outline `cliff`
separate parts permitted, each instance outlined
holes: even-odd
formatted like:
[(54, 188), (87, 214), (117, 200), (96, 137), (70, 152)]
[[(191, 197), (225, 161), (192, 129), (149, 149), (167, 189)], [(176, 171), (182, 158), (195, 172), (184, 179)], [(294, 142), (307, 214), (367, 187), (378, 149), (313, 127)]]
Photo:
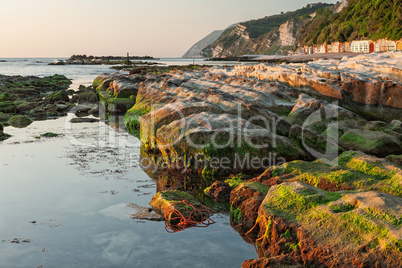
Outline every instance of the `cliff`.
[(320, 3), (308, 5), (301, 9), (276, 15), (268, 16), (264, 18), (243, 22), (227, 29), (214, 42), (202, 49), (201, 57), (227, 57), (247, 55), (251, 54), (256, 55), (260, 54), (267, 55), (277, 54), (286, 55), (297, 46), (309, 46), (326, 43), (351, 41), (361, 39), (379, 40), (384, 38), (395, 40), (402, 38), (402, 6), (399, 0), (386, 0), (382, 1), (372, 0), (344, 0), (334, 5)]
[(200, 54), (203, 49), (214, 42), (215, 41), (220, 37), (224, 30), (217, 30), (215, 31), (214, 31), (193, 45), (182, 57), (183, 58), (187, 58), (200, 57)]
[(318, 3), (319, 4), (310, 4), (303, 8), (298, 10), (284, 13), (277, 15), (268, 16), (264, 18), (249, 21), (238, 24), (225, 30), (219, 38), (211, 44), (204, 48), (200, 54), (204, 57), (238, 56), (248, 54), (285, 54), (294, 47), (299, 26), (306, 24), (305, 22), (311, 20), (313, 14), (318, 10), (324, 8), (332, 7), (334, 5)]

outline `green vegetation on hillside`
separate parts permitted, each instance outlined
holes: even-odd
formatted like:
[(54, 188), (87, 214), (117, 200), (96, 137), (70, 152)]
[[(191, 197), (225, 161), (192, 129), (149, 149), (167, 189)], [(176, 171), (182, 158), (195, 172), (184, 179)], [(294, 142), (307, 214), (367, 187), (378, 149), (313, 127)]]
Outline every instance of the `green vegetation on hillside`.
[(265, 34), (289, 20), (296, 18), (308, 18), (310, 14), (315, 12), (320, 9), (327, 8), (332, 6), (332, 4), (320, 3), (315, 4), (310, 4), (302, 8), (295, 11), (291, 11), (284, 13), (276, 15), (268, 16), (261, 19), (253, 20), (242, 23), (242, 25), (246, 26), (246, 30), (249, 34), (250, 38), (257, 38), (262, 35)]
[(348, 6), (339, 13), (333, 13), (328, 9), (324, 9), (318, 10), (315, 18), (311, 21), (306, 22), (299, 30), (297, 41), (303, 45), (310, 45), (326, 43), (337, 41), (342, 42), (355, 40), (361, 38), (376, 40), (383, 38), (395, 40), (402, 38), (402, 6), (400, 0), (349, 0)]
[(298, 26), (303, 21), (311, 19), (310, 15), (320, 9), (331, 7), (333, 6), (332, 4), (319, 3), (315, 4), (310, 4), (305, 7), (295, 11), (291, 11), (277, 15), (268, 16), (264, 18), (248, 21), (240, 24), (246, 27), (245, 32), (251, 38), (246, 40), (241, 35), (237, 34), (234, 30), (236, 26), (230, 28), (224, 31), (220, 37), (215, 42), (203, 49), (202, 54), (207, 57), (211, 56), (214, 48), (221, 47), (223, 49), (219, 56), (237, 56), (247, 54), (271, 54), (280, 53), (281, 47), (278, 41), (278, 32), (279, 26), (288, 21), (292, 21), (296, 25), (294, 33), (295, 35)]

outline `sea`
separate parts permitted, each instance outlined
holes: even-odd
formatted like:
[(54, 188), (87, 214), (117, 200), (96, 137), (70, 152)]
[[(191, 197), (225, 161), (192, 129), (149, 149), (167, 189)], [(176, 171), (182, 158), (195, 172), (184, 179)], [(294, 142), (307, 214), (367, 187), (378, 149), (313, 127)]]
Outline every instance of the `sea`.
[[(156, 181), (145, 173), (139, 165), (140, 141), (126, 132), (123, 128), (115, 128), (102, 122), (94, 123), (71, 124), (70, 120), (74, 114), (52, 120), (36, 121), (25, 128), (6, 127), (4, 131), (13, 137), (0, 142), (0, 267), (240, 267), (243, 261), (257, 257), (253, 245), (243, 239), (231, 226), (229, 213), (217, 213), (211, 217), (216, 223), (204, 228), (190, 228), (174, 233), (168, 232), (164, 222), (133, 219), (129, 216), (135, 212), (128, 204), (149, 207), (150, 200), (157, 192)], [(90, 85), (99, 74), (114, 72), (108, 65), (47, 65), (62, 58), (0, 58), (0, 74), (43, 77), (55, 74), (65, 75), (73, 81), (71, 88), (76, 88), (80, 85)], [(158, 63), (170, 65), (192, 64), (194, 59), (159, 59)], [(46, 132), (61, 134), (52, 138), (39, 137)], [(201, 59), (195, 59), (195, 64), (221, 64), (205, 62)]]

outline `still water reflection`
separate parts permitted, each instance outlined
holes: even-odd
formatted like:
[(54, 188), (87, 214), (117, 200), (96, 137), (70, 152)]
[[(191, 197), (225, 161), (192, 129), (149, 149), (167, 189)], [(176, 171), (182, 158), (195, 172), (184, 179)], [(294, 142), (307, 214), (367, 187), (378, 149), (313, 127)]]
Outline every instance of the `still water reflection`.
[[(131, 208), (126, 207), (126, 203), (135, 203), (146, 207), (156, 191), (156, 183), (144, 173), (131, 158), (139, 159), (140, 145), (138, 140), (123, 131), (117, 132), (103, 123), (81, 124), (71, 125), (70, 134), (65, 135), (66, 117), (61, 119), (36, 122), (24, 129), (8, 127), (4, 131), (14, 136), (0, 143), (0, 267), (186, 267), (240, 267), (244, 260), (256, 257), (253, 246), (244, 242), (237, 232), (230, 227), (228, 215), (217, 214), (212, 217), (217, 223), (205, 228), (191, 228), (178, 233), (167, 233), (163, 222), (142, 221), (130, 219)], [(35, 138), (46, 131), (63, 134), (55, 138)]]

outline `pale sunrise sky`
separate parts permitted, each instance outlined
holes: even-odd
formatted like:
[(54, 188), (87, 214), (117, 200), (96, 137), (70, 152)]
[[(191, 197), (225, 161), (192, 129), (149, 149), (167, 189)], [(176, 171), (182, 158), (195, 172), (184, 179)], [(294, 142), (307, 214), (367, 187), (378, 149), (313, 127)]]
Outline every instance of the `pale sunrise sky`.
[[(213, 31), (223, 29), (234, 23), (245, 21), (300, 8), (308, 4), (321, 1), (297, 0), (152, 0), (42, 0), (0, 0), (0, 57), (68, 57), (74, 54), (100, 55), (125, 55), (127, 51), (132, 55), (148, 55), (156, 57), (181, 57), (193, 44)], [(321, 2), (333, 3), (337, 0), (329, 0)]]

